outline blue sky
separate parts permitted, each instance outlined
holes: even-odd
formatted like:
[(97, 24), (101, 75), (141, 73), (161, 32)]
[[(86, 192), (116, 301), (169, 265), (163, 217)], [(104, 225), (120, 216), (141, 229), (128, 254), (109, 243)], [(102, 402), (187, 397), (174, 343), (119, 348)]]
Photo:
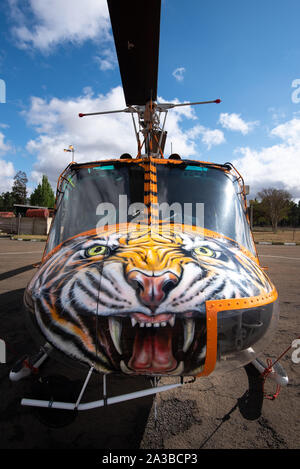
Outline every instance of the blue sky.
[[(296, 0), (209, 0), (162, 0), (158, 90), (159, 97), (164, 100), (193, 101), (221, 98), (222, 104), (177, 109), (169, 112), (167, 123), (168, 137), (165, 154), (170, 153), (170, 148), (187, 158), (219, 162), (232, 161), (250, 186), (252, 194), (264, 187), (275, 187), (288, 189), (294, 198), (300, 198), (300, 39), (299, 30), (300, 2)], [(43, 174), (47, 174), (54, 188), (59, 174), (68, 163), (69, 154), (62, 149), (74, 143), (76, 160), (83, 161), (119, 156), (123, 151), (135, 153), (136, 147), (130, 115), (119, 114), (94, 118), (78, 119), (78, 113), (121, 108), (125, 106), (105, 0), (2, 0), (0, 8), (0, 79), (6, 83), (6, 102), (0, 105), (0, 192), (10, 189), (15, 171), (22, 170), (27, 172), (29, 191), (36, 186)]]

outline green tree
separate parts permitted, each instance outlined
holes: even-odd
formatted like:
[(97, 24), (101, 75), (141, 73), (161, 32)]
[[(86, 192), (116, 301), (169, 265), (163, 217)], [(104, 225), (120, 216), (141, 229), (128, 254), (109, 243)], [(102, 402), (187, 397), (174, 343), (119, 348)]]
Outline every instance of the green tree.
[(28, 181), (27, 177), (25, 172), (21, 171), (18, 171), (14, 178), (14, 181), (11, 193), (15, 204), (26, 204), (27, 202), (27, 190), (26, 185)]
[(3, 192), (0, 196), (0, 209), (3, 211), (11, 211), (15, 208), (13, 206), (15, 202), (14, 203), (14, 198), (11, 192), (7, 191), (8, 192)]
[(294, 227), (298, 226), (299, 222), (299, 219), (298, 206), (295, 202), (291, 201), (289, 203), (289, 210), (287, 216), (283, 218), (281, 222), (280, 221), (280, 226), (289, 226)]
[(54, 207), (55, 200), (55, 196), (51, 186), (48, 180), (47, 176), (43, 175), (42, 180), (42, 181), (36, 188), (33, 192), (30, 197), (30, 201), (31, 205), (33, 205), (51, 208)]
[(279, 222), (289, 215), (290, 207), (291, 195), (287, 191), (271, 188), (268, 189), (264, 189), (257, 194), (261, 199), (261, 204), (265, 211), (265, 213), (271, 222), (273, 231), (276, 232), (277, 230), (278, 222)]
[(265, 225), (269, 222), (268, 221), (266, 217), (265, 210), (261, 202), (257, 201), (257, 199), (253, 199), (255, 200), (250, 200), (250, 207), (252, 207), (253, 225), (254, 226), (261, 226)]

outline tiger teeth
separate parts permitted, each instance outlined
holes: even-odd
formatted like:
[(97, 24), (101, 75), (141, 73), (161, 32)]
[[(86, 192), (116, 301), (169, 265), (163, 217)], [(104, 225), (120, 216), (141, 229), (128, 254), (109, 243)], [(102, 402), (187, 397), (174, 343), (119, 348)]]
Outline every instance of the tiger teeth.
[(146, 327), (148, 328), (153, 327), (157, 328), (158, 327), (166, 327), (168, 323), (172, 328), (175, 324), (175, 316), (173, 316), (167, 321), (157, 322), (151, 323), (153, 322), (138, 322), (137, 320), (132, 317), (131, 319), (132, 327), (134, 327), (137, 323), (139, 327)]
[[(111, 338), (116, 349), (121, 356), (122, 354), (121, 342), (122, 324), (122, 320), (116, 318), (110, 317), (109, 320), (109, 327)], [(194, 320), (190, 319), (184, 319), (184, 337), (183, 352), (186, 353), (190, 347), (194, 339), (195, 327)], [(153, 323), (149, 322), (139, 322), (133, 317), (131, 317), (132, 328), (133, 328), (137, 323), (139, 327), (148, 327), (146, 328), (155, 327), (155, 328), (162, 327), (166, 327), (168, 323), (173, 328), (175, 324), (175, 316), (173, 316), (167, 321)]]
[(168, 321), (172, 328), (174, 326), (175, 322), (175, 316), (172, 316), (170, 320)]
[(120, 342), (122, 329), (122, 321), (118, 319), (110, 317), (109, 318), (109, 328), (111, 337), (115, 347), (119, 354), (122, 355), (122, 351)]
[(123, 360), (120, 363), (120, 367), (122, 372), (126, 374), (134, 374), (134, 371), (129, 369)]
[(184, 340), (183, 351), (185, 354), (191, 345), (194, 339), (195, 328), (195, 324), (193, 319), (184, 319)]
[(184, 362), (182, 361), (180, 361), (176, 369), (169, 373), (167, 374), (170, 375), (174, 375), (178, 376), (183, 374), (184, 370)]
[(135, 318), (133, 317), (131, 317), (132, 328), (133, 327), (135, 326), (137, 322)]

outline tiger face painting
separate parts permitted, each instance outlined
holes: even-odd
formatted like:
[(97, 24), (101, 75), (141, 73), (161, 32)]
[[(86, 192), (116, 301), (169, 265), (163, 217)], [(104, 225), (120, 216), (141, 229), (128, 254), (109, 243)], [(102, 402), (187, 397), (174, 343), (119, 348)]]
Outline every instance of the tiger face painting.
[(46, 257), (41, 267), (30, 283), (25, 294), (25, 303), (34, 321), (48, 342), (65, 354), (95, 368), (100, 372), (153, 375), (195, 375), (201, 371), (206, 358), (206, 301), (226, 299), (251, 297), (270, 292), (273, 286), (253, 258), (246, 255), (234, 241), (206, 231), (202, 237), (194, 230), (177, 231), (175, 226), (170, 231), (154, 230), (148, 227), (100, 234), (93, 232), (85, 233), (66, 241)]

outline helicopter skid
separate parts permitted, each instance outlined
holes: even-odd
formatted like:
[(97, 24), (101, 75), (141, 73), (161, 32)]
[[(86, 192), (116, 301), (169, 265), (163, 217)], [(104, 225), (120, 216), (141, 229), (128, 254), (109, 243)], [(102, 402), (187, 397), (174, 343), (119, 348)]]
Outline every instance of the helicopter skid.
[(45, 408), (58, 409), (76, 411), (81, 411), (93, 409), (138, 398), (147, 396), (161, 392), (171, 390), (180, 386), (184, 383), (182, 381), (178, 383), (160, 386), (155, 386), (151, 388), (145, 389), (139, 391), (112, 397), (106, 397), (106, 375), (103, 375), (103, 399), (84, 403), (80, 403), (83, 395), (92, 373), (95, 368), (91, 367), (77, 399), (76, 403), (67, 402), (53, 401), (34, 399), (22, 399), (21, 405), (26, 406)]
[[(153, 377), (154, 383), (152, 387), (138, 391), (111, 397), (107, 397), (107, 388), (106, 384), (107, 376), (103, 374), (103, 398), (99, 400), (82, 403), (81, 401), (95, 367), (91, 367), (89, 370), (78, 396), (73, 402), (57, 400), (53, 397), (49, 399), (33, 399), (23, 398), (20, 405), (43, 409), (54, 409), (64, 411), (73, 411), (73, 412), (89, 410), (123, 402), (142, 397), (154, 395), (160, 392), (167, 391), (177, 388), (185, 384), (183, 377), (181, 377), (180, 382), (161, 386), (157, 386), (159, 378)], [(240, 408), (241, 412), (244, 412), (246, 418), (258, 418), (261, 414), (261, 410), (263, 399), (263, 389), (261, 386), (261, 380), (257, 381), (268, 368), (262, 361), (256, 358), (245, 368), (249, 379), (249, 391), (245, 409)], [(288, 378), (285, 371), (278, 361), (272, 368), (269, 375), (279, 386), (284, 386), (288, 384)], [(257, 388), (259, 391), (260, 401), (255, 413), (249, 417), (249, 412), (245, 410), (249, 409), (253, 411), (250, 397), (257, 399)], [(253, 371), (249, 370), (249, 366), (252, 366), (252, 370), (256, 370), (253, 376)]]
[(52, 349), (52, 348), (49, 344), (45, 344), (45, 346), (41, 347), (38, 353), (31, 357), (26, 356), (19, 360), (14, 366), (10, 372), (9, 377), (11, 381), (15, 382), (25, 378), (32, 374), (37, 372), (39, 368), (48, 357)]
[[(269, 378), (276, 382), (277, 385), (282, 386), (287, 386), (287, 385), (289, 381), (288, 377), (284, 369), (281, 364), (277, 361), (272, 367), (269, 374), (268, 375)], [(258, 371), (262, 374), (268, 369), (267, 365), (262, 361), (260, 359), (256, 358), (252, 363)]]

